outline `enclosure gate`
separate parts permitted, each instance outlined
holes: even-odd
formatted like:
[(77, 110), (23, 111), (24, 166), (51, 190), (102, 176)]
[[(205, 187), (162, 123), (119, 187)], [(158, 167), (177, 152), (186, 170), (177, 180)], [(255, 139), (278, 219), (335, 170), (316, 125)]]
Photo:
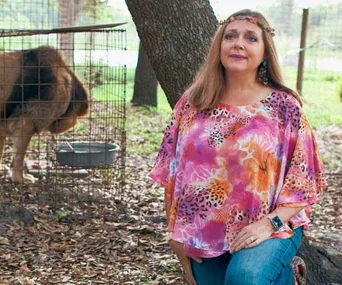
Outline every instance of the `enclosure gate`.
[[(0, 140), (6, 140), (0, 171), (0, 204), (16, 204), (36, 206), (58, 209), (64, 208), (76, 211), (78, 207), (87, 206), (92, 202), (105, 202), (117, 195), (124, 185), (126, 144), (125, 123), (126, 67), (124, 61), (124, 53), (126, 49), (126, 31), (122, 29), (114, 29), (114, 25), (47, 30), (0, 30)], [(76, 121), (76, 109), (84, 102), (89, 109), (88, 113), (77, 119), (78, 123), (66, 132), (59, 134), (52, 134), (47, 130), (62, 128), (63, 122), (69, 120), (71, 127)], [(11, 162), (13, 156), (25, 156), (24, 175), (22, 181), (13, 182), (13, 172), (21, 173), (16, 161)], [(32, 124), (35, 132), (26, 151), (20, 146), (30, 134), (29, 129)], [(59, 62), (59, 54), (64, 56), (64, 61)], [(77, 74), (80, 79), (79, 83), (73, 74)], [(63, 113), (57, 111), (63, 105)], [(52, 114), (59, 114), (51, 120)], [(76, 94), (83, 94), (82, 98)], [(51, 124), (54, 120), (59, 122)]]

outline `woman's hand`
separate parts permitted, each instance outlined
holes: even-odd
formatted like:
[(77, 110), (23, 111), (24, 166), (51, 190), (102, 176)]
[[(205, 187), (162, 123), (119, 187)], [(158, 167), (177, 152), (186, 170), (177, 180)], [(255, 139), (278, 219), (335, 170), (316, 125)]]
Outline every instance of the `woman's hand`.
[(256, 246), (266, 240), (270, 238), (271, 234), (276, 231), (275, 230), (270, 221), (266, 218), (263, 219), (244, 227), (240, 233), (237, 236), (234, 242), (232, 243), (230, 251), (231, 254), (240, 250), (244, 248), (251, 248)]
[(202, 259), (195, 257), (191, 257), (187, 255), (186, 254), (184, 250), (184, 245), (181, 243), (177, 241), (170, 239), (169, 243), (180, 262), (185, 273), (185, 277), (187, 281), (190, 285), (197, 285), (197, 284), (192, 271), (190, 258), (194, 259), (197, 263), (202, 263)]

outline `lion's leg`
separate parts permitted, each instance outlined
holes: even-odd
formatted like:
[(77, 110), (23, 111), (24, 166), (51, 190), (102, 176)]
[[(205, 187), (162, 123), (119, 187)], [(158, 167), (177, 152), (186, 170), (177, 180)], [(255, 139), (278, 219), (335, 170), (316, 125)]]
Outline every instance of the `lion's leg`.
[(50, 125), (48, 129), (51, 133), (56, 134), (62, 133), (67, 131), (72, 128), (76, 125), (78, 121), (77, 118), (67, 118), (65, 119), (60, 119), (54, 122)]
[(12, 181), (22, 183), (35, 183), (35, 177), (29, 174), (24, 174), (24, 161), (25, 155), (27, 151), (28, 146), (33, 134), (34, 134), (33, 129), (33, 125), (28, 124), (24, 124), (22, 128), (17, 129), (12, 135), (13, 146), (14, 148), (12, 166), (13, 167), (12, 174)]
[(9, 167), (5, 166), (3, 163), (3, 157), (5, 149), (5, 146), (6, 136), (2, 135), (5, 133), (0, 130), (0, 132), (3, 132), (0, 135), (0, 174), (6, 173), (9, 172)]
[(6, 138), (4, 135), (0, 134), (0, 164), (1, 166), (2, 162), (5, 146), (5, 142)]

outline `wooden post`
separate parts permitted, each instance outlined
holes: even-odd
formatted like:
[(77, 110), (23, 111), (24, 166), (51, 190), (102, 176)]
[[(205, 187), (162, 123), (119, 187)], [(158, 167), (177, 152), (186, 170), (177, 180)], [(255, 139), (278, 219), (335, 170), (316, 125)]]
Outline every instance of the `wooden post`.
[(302, 94), (303, 77), (304, 71), (305, 49), (306, 45), (306, 41), (307, 29), (308, 23), (309, 9), (303, 9), (302, 21), (301, 34), (300, 48), (298, 64), (297, 79), (297, 91), (298, 91), (301, 96)]

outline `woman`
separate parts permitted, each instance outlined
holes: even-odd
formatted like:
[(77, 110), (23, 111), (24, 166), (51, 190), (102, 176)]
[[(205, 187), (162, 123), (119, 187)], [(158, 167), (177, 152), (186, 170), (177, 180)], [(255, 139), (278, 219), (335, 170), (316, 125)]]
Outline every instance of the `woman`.
[(303, 226), (309, 223), (310, 208), (326, 185), (323, 168), (312, 131), (301, 108), (302, 103), (298, 94), (284, 85), (273, 40), (274, 31), (262, 14), (248, 10), (243, 10), (235, 13), (222, 22), (214, 38), (205, 63), (197, 78), (177, 103), (170, 123), (166, 130), (161, 148), (150, 177), (166, 188), (165, 203), (171, 246), (182, 264), (188, 283), (194, 285), (237, 285), (294, 284), (294, 273), (289, 264), (300, 248)]

